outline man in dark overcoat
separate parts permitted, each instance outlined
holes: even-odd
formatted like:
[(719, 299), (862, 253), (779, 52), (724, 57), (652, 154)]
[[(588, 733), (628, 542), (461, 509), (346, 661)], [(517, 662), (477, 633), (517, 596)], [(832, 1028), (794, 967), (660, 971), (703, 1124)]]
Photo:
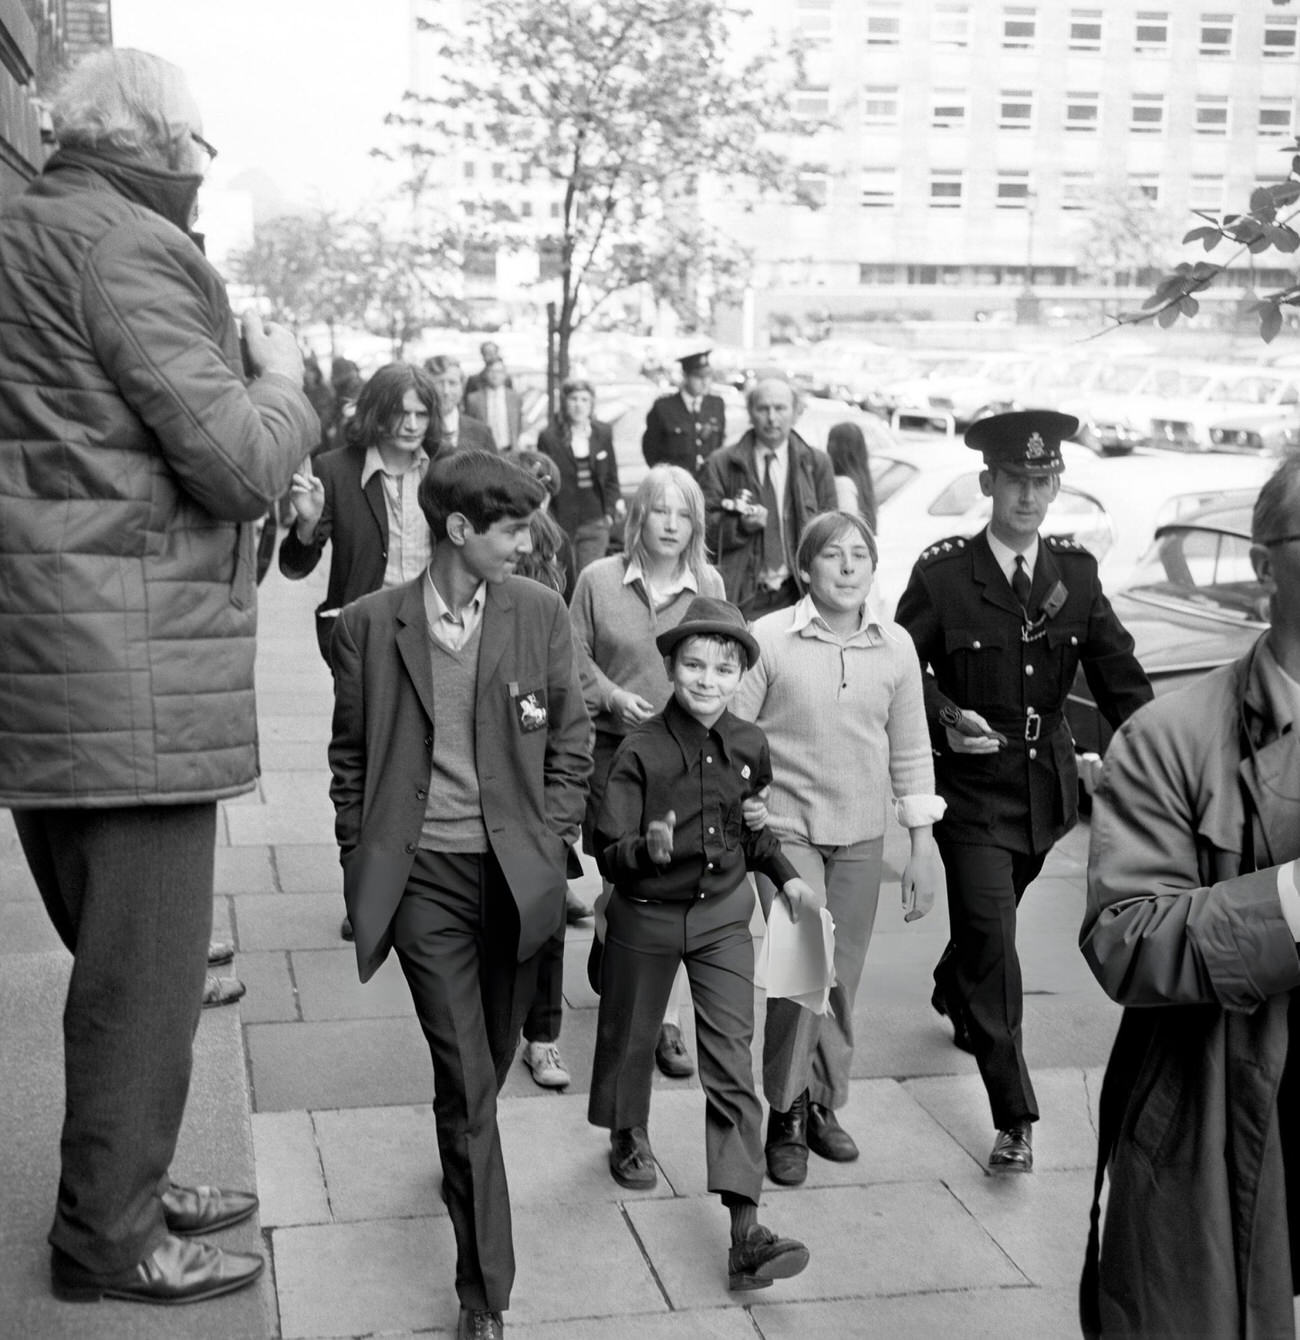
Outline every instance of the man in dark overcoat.
[(643, 455), (648, 465), (669, 464), (680, 466), (697, 479), (707, 457), (725, 444), (725, 406), (721, 397), (709, 393), (710, 376), (709, 349), (688, 355), (679, 360), (684, 382), (679, 390), (656, 400), (648, 413), (642, 444)]

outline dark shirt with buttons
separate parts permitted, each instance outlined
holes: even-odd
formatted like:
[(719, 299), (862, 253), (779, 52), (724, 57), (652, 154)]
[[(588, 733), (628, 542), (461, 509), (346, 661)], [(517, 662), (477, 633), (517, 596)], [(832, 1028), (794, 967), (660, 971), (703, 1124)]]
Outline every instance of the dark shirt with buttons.
[[(896, 619), (912, 635), (922, 665), (927, 714), (934, 746), (937, 788), (948, 809), (935, 833), (953, 840), (1025, 853), (1043, 852), (1076, 822), (1078, 785), (1073, 739), (1063, 710), (1080, 665), (1102, 715), (1115, 727), (1152, 697), (1152, 688), (1134, 654), (1134, 642), (1104, 596), (1094, 556), (1072, 539), (1042, 536), (1027, 609), (1021, 606), (982, 533), (972, 538), (950, 537), (922, 553), (897, 608)], [(956, 754), (949, 748), (941, 714), (945, 708), (974, 710), (1008, 738), (994, 754)]]
[[(742, 820), (742, 802), (766, 786), (772, 777), (768, 745), (761, 729), (726, 712), (708, 729), (672, 699), (662, 711), (628, 735), (613, 760), (596, 825), (597, 861), (604, 876), (625, 896), (655, 902), (687, 901), (726, 894), (736, 888), (747, 870), (759, 872), (780, 887), (798, 874), (767, 827), (753, 832)], [(645, 835), (649, 822), (663, 819), (671, 810), (676, 815), (671, 863), (660, 866), (650, 859)]]

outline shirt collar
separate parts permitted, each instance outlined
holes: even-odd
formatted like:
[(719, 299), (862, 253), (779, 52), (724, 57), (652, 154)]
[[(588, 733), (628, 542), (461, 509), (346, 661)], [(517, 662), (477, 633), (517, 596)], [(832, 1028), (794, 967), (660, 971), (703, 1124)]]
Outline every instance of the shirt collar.
[[(986, 529), (986, 538), (995, 559), (1009, 580), (1014, 571), (1017, 552), (995, 537), (990, 529)], [(1030, 546), (1019, 555), (1024, 558), (1026, 571), (1032, 580), (1039, 548), (1039, 538), (1036, 534)]]
[(680, 706), (674, 694), (665, 707), (663, 715), (666, 727), (680, 749), (684, 765), (693, 766), (710, 740), (715, 741), (729, 763), (732, 752), (732, 734), (737, 720), (727, 708), (711, 728), (707, 728)]
[[(432, 578), (431, 567), (426, 569), (426, 578), (435, 619), (447, 618), (452, 624), (461, 622), (443, 598)], [(482, 581), (476, 588), (465, 608), (472, 611), (476, 615), (482, 610), (486, 593), (486, 581)]]
[[(810, 593), (805, 593), (794, 608), (789, 631), (793, 634), (802, 635), (806, 630), (821, 631), (832, 637), (839, 639), (840, 635), (834, 633), (818, 611)], [(855, 640), (867, 634), (893, 640), (868, 596), (861, 610), (859, 626), (844, 640)]]
[(753, 440), (753, 457), (756, 473), (761, 477), (763, 464), (766, 456), (770, 450), (774, 458), (774, 465), (778, 468), (786, 468), (789, 457), (789, 436), (779, 447), (771, 448), (760, 442), (755, 433)]
[(393, 479), (417, 469), (422, 471), (428, 462), (429, 458), (423, 446), (419, 447), (412, 457), (411, 462), (403, 471), (393, 472), (385, 465), (378, 446), (371, 445), (366, 451), (361, 474), (361, 487), (364, 488), (374, 474), (381, 473)]
[[(661, 595), (675, 595), (685, 590), (698, 594), (698, 583), (694, 574), (689, 567), (683, 566), (666, 587), (655, 587), (656, 592)], [(639, 580), (648, 592), (650, 584), (638, 559), (633, 556), (627, 560), (623, 583), (630, 586)]]

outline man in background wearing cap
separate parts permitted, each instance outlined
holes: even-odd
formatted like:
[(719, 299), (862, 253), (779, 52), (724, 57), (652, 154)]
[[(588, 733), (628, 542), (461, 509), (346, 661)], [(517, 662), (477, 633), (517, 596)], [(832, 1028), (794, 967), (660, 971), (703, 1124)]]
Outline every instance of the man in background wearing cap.
[(1038, 874), (1052, 844), (1076, 823), (1078, 781), (1071, 734), (1062, 710), (1080, 662), (1100, 710), (1114, 727), (1153, 696), (1149, 682), (1133, 654), (1133, 642), (1102, 593), (1095, 558), (1073, 540), (1038, 534), (1048, 507), (1057, 495), (1063, 463), (1059, 442), (1077, 430), (1077, 419), (1051, 411), (1035, 410), (993, 416), (969, 428), (965, 441), (985, 456), (980, 489), (993, 501), (989, 524), (978, 536), (943, 539), (920, 555), (898, 607), (896, 620), (909, 630), (930, 673), (925, 679), (926, 707), (936, 754), (936, 781), (948, 810), (934, 831), (946, 869), (951, 939), (935, 970), (933, 1006), (953, 1020), (956, 1042), (976, 1055), (998, 1133), (988, 1162), (992, 1172), (1032, 1171), (1032, 1124), (1040, 1115), (1021, 1049), (1022, 981), (1015, 943), (1016, 911), (1024, 891)]
[(683, 374), (681, 390), (655, 401), (648, 414), (642, 442), (643, 455), (648, 465), (669, 464), (680, 466), (697, 479), (706, 458), (725, 443), (725, 405), (719, 396), (708, 394), (710, 379), (709, 349), (679, 359)]

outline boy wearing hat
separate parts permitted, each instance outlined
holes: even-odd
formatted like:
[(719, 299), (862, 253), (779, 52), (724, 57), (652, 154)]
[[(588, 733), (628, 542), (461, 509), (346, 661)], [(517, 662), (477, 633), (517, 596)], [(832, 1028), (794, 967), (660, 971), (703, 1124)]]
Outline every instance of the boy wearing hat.
[(1054, 411), (1032, 410), (993, 416), (970, 427), (964, 441), (985, 457), (980, 487), (993, 504), (989, 524), (978, 536), (943, 539), (920, 555), (897, 609), (896, 621), (908, 629), (930, 674), (923, 677), (938, 789), (948, 808), (934, 832), (946, 870), (951, 940), (934, 971), (933, 1008), (953, 1021), (956, 1044), (976, 1055), (997, 1133), (989, 1161), (991, 1172), (1032, 1172), (1032, 1125), (1040, 1115), (1022, 1052), (1022, 980), (1015, 942), (1016, 908), (1054, 843), (1076, 823), (1078, 782), (1072, 737), (1062, 710), (1080, 663), (1100, 710), (1114, 727), (1152, 697), (1151, 685), (1133, 654), (1133, 640), (1115, 616), (1101, 588), (1095, 558), (1072, 539), (1038, 534), (1048, 507), (1060, 490), (1061, 441), (1077, 431), (1077, 419)]
[(656, 400), (648, 413), (642, 444), (643, 454), (648, 465), (671, 464), (680, 466), (697, 479), (706, 457), (725, 442), (725, 406), (721, 397), (709, 394), (710, 376), (709, 349), (684, 356), (679, 361), (684, 376), (680, 391)]
[(598, 864), (614, 889), (608, 905), (596, 1047), (589, 1104), (589, 1122), (611, 1129), (610, 1170), (616, 1182), (633, 1189), (650, 1189), (657, 1179), (646, 1130), (656, 1041), (662, 1015), (679, 963), (685, 962), (696, 1014), (699, 1071), (706, 1098), (706, 1147), (709, 1191), (719, 1193), (731, 1216), (729, 1288), (749, 1291), (801, 1272), (809, 1258), (804, 1244), (777, 1236), (756, 1221), (764, 1167), (762, 1116), (752, 1072), (754, 957), (749, 926), (755, 899), (745, 870), (761, 871), (782, 892), (793, 916), (814, 915), (823, 900), (796, 872), (769, 829), (751, 830), (743, 821), (741, 804), (772, 780), (767, 743), (760, 729), (733, 716), (727, 708), (744, 673), (758, 659), (758, 648), (736, 606), (717, 598), (695, 597), (680, 624), (655, 639), (674, 691), (666, 707), (625, 739), (613, 761), (596, 826)]

